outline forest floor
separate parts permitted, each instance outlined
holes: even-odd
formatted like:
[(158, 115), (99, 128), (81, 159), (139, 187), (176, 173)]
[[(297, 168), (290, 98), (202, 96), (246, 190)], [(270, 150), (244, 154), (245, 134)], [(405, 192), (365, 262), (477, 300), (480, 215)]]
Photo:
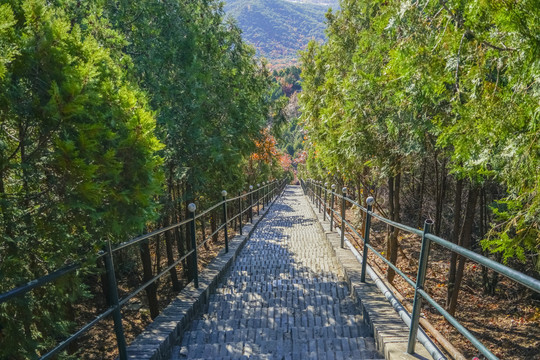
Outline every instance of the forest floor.
[[(486, 295), (483, 291), (481, 266), (466, 260), (464, 276), (455, 317), (464, 326), (500, 359), (511, 360), (540, 360), (540, 298), (533, 299), (532, 291), (506, 278), (500, 277), (494, 295)], [(444, 306), (447, 292), (447, 278), (450, 261), (450, 251), (436, 244), (431, 247), (425, 286), (431, 297)], [(477, 349), (432, 307), (423, 303), (422, 314), (442, 335), (468, 359), (476, 357), (484, 359)], [(401, 233), (399, 237), (400, 250), (396, 266), (409, 277), (416, 280), (421, 241), (419, 236)], [(385, 224), (373, 220), (370, 242), (383, 256), (385, 254), (387, 229)], [(392, 285), (405, 299), (405, 303), (412, 307), (414, 289), (397, 274)], [(369, 253), (369, 262), (377, 273), (386, 281), (387, 265), (374, 254)], [(348, 210), (347, 219), (354, 219), (353, 223), (360, 224), (355, 210)], [(351, 239), (357, 249), (362, 250), (359, 239), (350, 233), (346, 236)], [(489, 270), (488, 277), (493, 276)]]
[[(117, 358), (118, 352), (113, 320), (110, 316), (100, 322), (86, 334), (70, 349), (70, 353), (76, 353), (77, 359), (90, 360), (109, 360)], [(123, 328), (127, 344), (131, 343), (152, 322), (145, 290), (135, 297), (122, 309)], [(89, 284), (92, 293), (96, 294), (75, 309), (77, 314), (76, 321), (80, 327), (94, 319), (96, 314), (105, 311), (107, 307), (98, 276)], [(127, 254), (132, 261), (133, 269), (125, 269), (117, 265), (119, 297), (122, 298), (142, 283), (142, 267), (139, 259), (132, 259), (137, 257), (138, 250), (133, 254)], [(215, 258), (224, 247), (224, 234), (220, 231), (217, 241), (211, 240), (207, 242), (208, 246), (201, 246), (198, 251), (198, 266), (200, 272)], [(172, 290), (170, 276), (166, 275), (158, 281), (158, 287), (157, 292), (160, 312), (180, 293)], [(189, 283), (182, 266), (177, 272), (182, 289)], [(166, 268), (167, 256), (161, 255), (161, 268)], [(150, 244), (153, 257), (155, 259), (156, 248), (154, 244)], [(207, 234), (211, 233), (207, 229)], [(232, 236), (231, 231), (228, 236)]]

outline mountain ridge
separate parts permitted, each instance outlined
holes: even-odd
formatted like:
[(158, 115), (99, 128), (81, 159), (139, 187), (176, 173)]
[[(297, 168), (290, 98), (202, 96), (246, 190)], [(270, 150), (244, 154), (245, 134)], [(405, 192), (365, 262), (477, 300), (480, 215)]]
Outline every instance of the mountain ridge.
[(324, 29), (326, 28), (326, 13), (330, 7), (337, 5), (337, 0), (227, 0), (225, 4), (224, 9), (229, 16), (235, 18), (243, 32), (244, 39), (255, 47), (258, 55), (266, 58), (272, 67), (278, 68), (296, 64), (298, 57), (298, 51), (304, 49), (310, 40), (321, 42), (325, 41)]

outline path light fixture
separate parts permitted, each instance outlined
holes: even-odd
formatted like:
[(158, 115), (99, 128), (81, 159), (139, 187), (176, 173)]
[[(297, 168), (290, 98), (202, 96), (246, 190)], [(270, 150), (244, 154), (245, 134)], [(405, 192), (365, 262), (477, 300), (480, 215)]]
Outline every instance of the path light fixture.
[(366, 217), (365, 221), (364, 234), (364, 240), (363, 255), (361, 275), (361, 282), (364, 283), (366, 276), (366, 266), (368, 259), (369, 244), (370, 232), (371, 217), (372, 207), (375, 201), (375, 199), (370, 195), (366, 200), (367, 206)]
[(328, 182), (325, 182), (324, 185), (324, 206), (323, 217), (323, 221), (327, 220), (326, 219), (327, 211), (327, 200), (328, 184), (329, 186)]
[(253, 223), (253, 194), (252, 189), (253, 191), (253, 185), (249, 185), (250, 193), (250, 197), (249, 214), (251, 223)]
[(228, 231), (227, 224), (228, 226), (227, 211), (227, 204), (226, 200), (227, 192), (226, 190), (222, 190), (221, 194), (222, 196), (222, 211), (224, 227), (225, 248), (225, 253), (228, 253), (229, 249), (228, 236)]
[(199, 284), (198, 279), (198, 262), (197, 247), (196, 240), (195, 217), (195, 213), (197, 206), (193, 203), (188, 204), (188, 210), (191, 214), (190, 231), (191, 229), (191, 245), (193, 253), (192, 254), (193, 259), (192, 262), (192, 269), (191, 269), (194, 279), (194, 285), (197, 289)]
[(342, 190), (341, 209), (341, 248), (344, 248), (344, 241), (345, 223), (345, 219), (346, 215), (345, 210), (345, 201), (347, 189), (347, 187), (343, 187)]
[(332, 191), (331, 192), (331, 197), (330, 214), (329, 212), (330, 220), (330, 231), (333, 231), (334, 214), (334, 192), (336, 188), (336, 186), (337, 185), (333, 184), (331, 186)]
[(256, 200), (257, 202), (257, 216), (261, 215), (260, 214), (260, 183), (258, 183), (257, 186)]

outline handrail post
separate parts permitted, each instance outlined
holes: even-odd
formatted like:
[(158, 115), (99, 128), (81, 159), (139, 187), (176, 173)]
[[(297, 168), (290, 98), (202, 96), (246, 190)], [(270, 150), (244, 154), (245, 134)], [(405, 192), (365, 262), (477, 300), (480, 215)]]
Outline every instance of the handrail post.
[(239, 215), (239, 232), (241, 237), (242, 235), (242, 229), (243, 223), (242, 225), (243, 216), (242, 211), (243, 213), (242, 204), (241, 191), (239, 191), (238, 194)]
[(194, 284), (195, 288), (198, 288), (198, 263), (197, 248), (196, 239), (195, 216), (196, 206), (193, 202), (188, 205), (188, 209), (191, 214), (191, 220), (190, 224), (191, 228), (191, 242), (193, 253), (193, 263), (192, 268), (194, 279)]
[(257, 196), (256, 194), (257, 200), (257, 216), (261, 215), (260, 214), (260, 183), (258, 183), (257, 186)]
[(262, 201), (262, 209), (263, 211), (265, 206), (264, 199), (264, 193), (265, 195), (264, 188), (265, 183), (264, 180), (261, 184), (261, 188), (260, 189), (262, 192), (262, 197), (261, 195)]
[(264, 195), (264, 199), (266, 203), (267, 208), (269, 204), (269, 185), (268, 180), (266, 183), (265, 181)]
[(227, 206), (226, 201), (227, 191), (223, 190), (221, 194), (222, 194), (223, 208), (223, 217), (224, 227), (225, 247), (225, 253), (228, 253), (229, 249), (228, 236), (228, 231), (227, 222), (228, 224), (227, 215)]
[(249, 185), (249, 204), (250, 202), (249, 208), (249, 212), (250, 222), (253, 223), (253, 194), (252, 189), (253, 191), (253, 186), (251, 185)]
[(109, 239), (107, 242), (107, 254), (105, 257), (105, 262), (110, 299), (110, 305), (115, 308), (113, 312), (114, 329), (116, 336), (119, 353), (119, 358), (122, 360), (127, 360), (126, 342), (122, 322), (122, 317), (120, 307), (114, 266), (111, 243)]
[(418, 291), (419, 289), (423, 290), (425, 279), (431, 241), (426, 236), (426, 234), (430, 233), (433, 224), (432, 220), (429, 219), (425, 221), (422, 239), (422, 244), (417, 275), (414, 300), (411, 318), (411, 323), (407, 349), (407, 353), (414, 354), (417, 333), (419, 325), (419, 321), (422, 298)]
[(362, 262), (361, 278), (361, 282), (365, 283), (367, 262), (368, 257), (367, 256), (369, 248), (368, 249), (369, 241), (370, 226), (371, 220), (371, 215), (372, 207), (374, 203), (374, 198), (370, 196), (366, 199), (367, 207), (366, 218), (364, 232), (364, 242)]
[(327, 211), (327, 196), (328, 182), (325, 182), (324, 185), (324, 206), (323, 221), (327, 220), (326, 219)]
[(345, 215), (346, 217), (345, 210), (345, 200), (347, 188), (343, 186), (342, 190), (342, 194), (341, 213), (341, 248), (344, 248), (344, 241), (345, 223)]
[(322, 192), (322, 181), (319, 181), (318, 184), (318, 194), (319, 192), (318, 201), (318, 209), (319, 213), (321, 212)]
[(314, 205), (316, 205), (317, 196), (316, 195), (316, 182), (314, 179), (312, 182), (312, 197)]
[(263, 210), (265, 206), (268, 207), (268, 181), (264, 181), (266, 182), (263, 182), (264, 186), (263, 189)]
[(331, 209), (329, 214), (330, 218), (330, 231), (333, 231), (333, 226), (334, 218), (333, 213), (335, 197), (334, 195), (334, 191), (337, 185), (333, 184), (331, 186)]

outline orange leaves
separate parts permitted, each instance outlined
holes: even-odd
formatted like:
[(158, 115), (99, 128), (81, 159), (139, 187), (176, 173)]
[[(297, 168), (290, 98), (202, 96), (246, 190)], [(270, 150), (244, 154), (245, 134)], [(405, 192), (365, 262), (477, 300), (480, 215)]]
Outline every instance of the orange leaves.
[(307, 152), (304, 150), (302, 150), (302, 151), (298, 153), (296, 157), (293, 161), (296, 164), (305, 164), (307, 156)]
[(258, 160), (263, 161), (266, 163), (271, 163), (272, 159), (277, 157), (279, 152), (276, 146), (276, 141), (274, 137), (269, 133), (268, 129), (264, 129), (262, 132), (262, 140), (256, 140), (255, 144), (257, 148), (256, 152), (252, 153), (251, 158), (253, 160)]
[(292, 159), (290, 155), (286, 153), (282, 153), (281, 155), (280, 153), (279, 159), (280, 165), (284, 171), (288, 171), (292, 169)]

